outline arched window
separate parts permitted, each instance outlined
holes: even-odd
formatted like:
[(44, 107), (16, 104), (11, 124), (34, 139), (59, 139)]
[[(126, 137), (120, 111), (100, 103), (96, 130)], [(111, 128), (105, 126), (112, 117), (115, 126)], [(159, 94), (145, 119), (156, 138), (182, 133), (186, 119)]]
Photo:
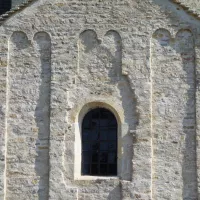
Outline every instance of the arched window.
[(88, 112), (84, 118), (82, 124), (82, 175), (99, 176), (113, 176), (117, 175), (117, 121), (115, 117), (109, 110), (102, 108), (97, 108)]

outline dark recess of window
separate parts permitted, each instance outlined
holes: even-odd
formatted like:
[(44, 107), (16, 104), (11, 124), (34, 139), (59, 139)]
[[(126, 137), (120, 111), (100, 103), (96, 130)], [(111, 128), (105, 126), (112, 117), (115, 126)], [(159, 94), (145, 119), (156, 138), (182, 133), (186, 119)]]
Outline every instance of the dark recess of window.
[(83, 120), (82, 127), (82, 175), (99, 176), (117, 176), (117, 121), (115, 117), (109, 110), (102, 108), (96, 108), (87, 113)]
[(10, 10), (11, 8), (11, 0), (0, 0), (0, 15)]

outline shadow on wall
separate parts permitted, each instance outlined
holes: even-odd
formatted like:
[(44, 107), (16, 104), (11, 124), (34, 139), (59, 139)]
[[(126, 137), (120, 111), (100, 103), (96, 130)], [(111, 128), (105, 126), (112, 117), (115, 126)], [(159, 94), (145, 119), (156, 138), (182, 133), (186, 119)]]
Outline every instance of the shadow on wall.
[(50, 93), (51, 71), (51, 42), (50, 38), (48, 34), (43, 32), (40, 32), (35, 35), (34, 39), (36, 51), (37, 51), (36, 55), (38, 58), (41, 69), (40, 82), (39, 93), (39, 97), (35, 111), (35, 117), (38, 128), (38, 138), (36, 144), (37, 157), (35, 161), (35, 166), (36, 174), (40, 177), (38, 195), (40, 200), (48, 200), (49, 188), (49, 147), (50, 125)]
[(121, 190), (120, 186), (115, 187), (112, 191), (111, 190), (108, 196), (107, 200), (119, 200), (117, 199), (121, 200), (122, 199), (121, 194)]
[[(152, 63), (153, 73), (153, 114), (155, 118), (153, 124), (153, 129), (157, 131), (165, 126), (167, 128), (162, 132), (154, 133), (154, 145), (155, 151), (154, 153), (156, 165), (165, 165), (164, 162), (166, 158), (171, 161), (166, 165), (170, 165), (165, 169), (165, 175), (170, 182), (170, 177), (177, 181), (178, 185), (180, 185), (182, 179), (183, 183), (182, 194), (184, 200), (190, 199), (195, 200), (197, 199), (197, 180), (196, 157), (196, 126), (195, 93), (195, 56), (194, 39), (190, 30), (181, 30), (177, 33), (176, 38), (171, 38), (170, 32), (164, 29), (158, 29), (153, 36), (153, 44), (154, 46), (152, 59), (154, 59)], [(157, 181), (164, 181), (156, 170), (155, 171), (156, 173), (155, 177), (161, 177)], [(163, 151), (165, 157), (161, 159), (159, 164), (159, 154), (162, 155)], [(168, 152), (169, 147), (173, 151), (173, 155)], [(171, 169), (168, 176), (167, 168)], [(182, 178), (181, 175), (180, 168), (182, 168)], [(158, 195), (159, 191), (154, 193)], [(166, 141), (162, 141), (164, 137)], [(159, 146), (161, 143), (163, 146)]]
[(196, 81), (195, 68), (195, 55), (194, 40), (193, 36), (191, 32), (187, 30), (182, 30), (177, 33), (176, 39), (178, 43), (178, 52), (181, 54), (182, 60), (183, 69), (186, 73), (186, 81), (188, 85), (187, 92), (186, 96), (187, 100), (185, 107), (185, 116), (183, 120), (183, 128), (185, 135), (185, 146), (183, 152), (183, 167), (182, 171), (183, 181), (183, 200), (193, 199), (197, 199), (197, 183), (196, 148), (196, 109), (195, 104), (196, 106), (195, 97), (196, 86), (195, 81)]

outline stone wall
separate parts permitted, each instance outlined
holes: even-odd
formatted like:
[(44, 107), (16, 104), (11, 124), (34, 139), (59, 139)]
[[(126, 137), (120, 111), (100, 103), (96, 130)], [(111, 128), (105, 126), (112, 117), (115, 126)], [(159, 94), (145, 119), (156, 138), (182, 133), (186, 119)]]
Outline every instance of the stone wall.
[[(7, 122), (7, 145), (7, 176), (9, 177), (7, 180), (7, 187), (10, 188), (7, 192), (7, 199), (12, 199), (9, 194), (20, 189), (23, 193), (24, 198), (28, 198), (30, 194), (35, 196), (38, 190), (38, 199), (45, 199), (48, 194), (49, 164), (49, 135), (50, 123), (49, 119), (50, 113), (50, 81), (51, 77), (50, 54), (51, 44), (49, 36), (45, 33), (41, 32), (35, 34), (34, 41), (32, 46), (25, 33), (21, 32), (14, 32), (11, 37), (9, 48), (9, 66), (8, 77), (9, 91), (7, 100), (9, 103)], [(29, 189), (25, 188), (19, 183), (22, 179), (24, 183), (29, 182), (33, 184)], [(39, 189), (33, 185), (37, 182), (39, 186)], [(36, 176), (34, 179), (28, 178)], [(19, 198), (23, 198), (20, 195)]]
[[(159, 199), (162, 195), (166, 198), (170, 197), (178, 199), (183, 193), (183, 199), (197, 199), (197, 184), (196, 161), (196, 138), (195, 93), (195, 60), (194, 39), (192, 33), (188, 30), (181, 30), (177, 33), (175, 38), (172, 38), (170, 33), (164, 29), (159, 29), (154, 34), (152, 40), (152, 84), (153, 82), (152, 91), (153, 124), (154, 144), (154, 178), (155, 196)], [(172, 192), (170, 188), (165, 184), (174, 182), (174, 192)], [(164, 191), (160, 190), (165, 187)], [(177, 131), (177, 135), (173, 133)], [(190, 187), (190, 191), (186, 189)], [(163, 124), (165, 128), (163, 129)]]
[[(177, 199), (192, 200), (200, 199), (200, 153), (199, 108), (200, 96), (199, 92), (200, 22), (187, 14), (171, 1), (161, 0), (109, 0), (105, 1), (87, 0), (45, 0), (35, 2), (0, 25), (0, 118), (0, 198), (6, 200), (20, 199), (55, 200), (91, 200), (95, 199), (104, 200), (128, 200), (132, 199), (149, 200)], [(90, 110), (99, 107), (108, 108), (115, 116), (118, 123), (118, 175), (114, 177), (94, 177), (81, 175), (81, 123), (86, 113)]]

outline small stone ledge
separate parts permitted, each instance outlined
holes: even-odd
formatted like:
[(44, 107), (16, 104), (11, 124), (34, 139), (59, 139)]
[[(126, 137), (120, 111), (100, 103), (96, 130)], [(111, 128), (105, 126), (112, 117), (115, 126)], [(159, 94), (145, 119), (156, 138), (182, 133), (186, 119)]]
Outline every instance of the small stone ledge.
[(90, 181), (99, 180), (119, 180), (119, 177), (115, 176), (111, 177), (99, 176), (79, 176), (81, 177), (76, 177), (75, 180), (80, 181), (78, 180), (82, 181), (81, 180), (85, 181), (89, 181), (92, 180)]

